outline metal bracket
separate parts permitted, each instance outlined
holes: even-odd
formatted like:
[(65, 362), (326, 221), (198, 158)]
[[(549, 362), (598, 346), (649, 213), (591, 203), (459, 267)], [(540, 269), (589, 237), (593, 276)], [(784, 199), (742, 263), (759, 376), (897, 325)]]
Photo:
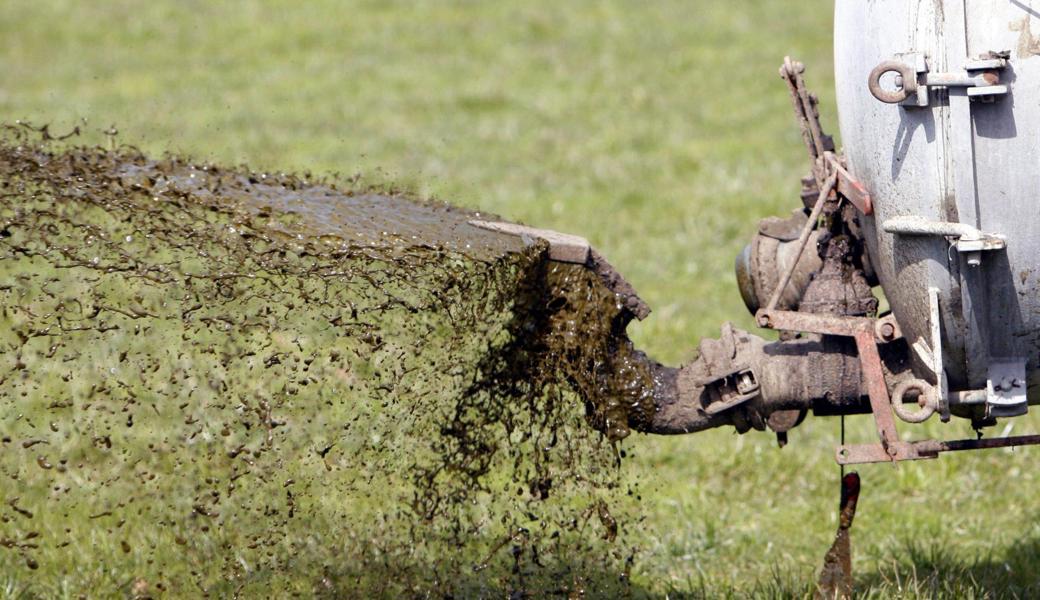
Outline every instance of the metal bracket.
[(873, 200), (863, 184), (850, 174), (843, 164), (842, 160), (831, 152), (826, 152), (824, 158), (837, 175), (836, 190), (850, 201), (862, 214), (869, 216), (873, 214)]
[(761, 310), (755, 315), (759, 326), (775, 329), (852, 337), (855, 341), (878, 435), (881, 442), (880, 447), (892, 461), (904, 460), (914, 458), (904, 453), (908, 450), (900, 443), (880, 356), (877, 347), (879, 341), (877, 320), (864, 317), (849, 317), (803, 313), (792, 311), (781, 311)]
[(883, 221), (882, 227), (885, 232), (904, 235), (931, 236), (939, 236), (956, 239), (955, 246), (958, 252), (964, 253), (969, 266), (979, 266), (981, 262), (981, 252), (986, 251), (992, 251), (1006, 248), (1006, 242), (1003, 236), (997, 234), (985, 233), (970, 225), (963, 223), (933, 221), (917, 216), (896, 216)]
[[(1002, 53), (989, 53), (984, 57), (966, 60), (962, 71), (933, 73), (928, 70), (927, 59), (923, 53), (913, 52), (896, 55), (893, 59), (882, 62), (872, 70), (868, 78), (868, 90), (879, 100), (886, 103), (898, 103), (905, 106), (928, 107), (930, 102), (929, 89), (937, 87), (963, 87), (970, 98), (989, 100), (1008, 93), (1009, 87), (1000, 83), (1000, 73), (1007, 65), (1007, 56)], [(888, 73), (896, 73), (894, 90), (885, 89), (881, 84), (881, 78)]]
[(1011, 417), (1025, 414), (1028, 410), (1026, 386), (1026, 360), (1018, 358), (992, 359), (989, 365), (987, 382), (986, 417)]
[(929, 342), (925, 342), (924, 338), (920, 338), (911, 346), (917, 355), (933, 374), (936, 380), (937, 409), (943, 422), (948, 422), (950, 418), (948, 381), (943, 366), (943, 361), (939, 304), (939, 288), (929, 287), (928, 291), (929, 303)]
[(937, 400), (940, 419), (944, 423), (950, 421), (949, 394), (948, 382), (943, 365), (943, 361), (939, 303), (939, 289), (935, 287), (929, 287), (929, 321), (932, 349), (933, 362), (931, 366), (937, 381)]

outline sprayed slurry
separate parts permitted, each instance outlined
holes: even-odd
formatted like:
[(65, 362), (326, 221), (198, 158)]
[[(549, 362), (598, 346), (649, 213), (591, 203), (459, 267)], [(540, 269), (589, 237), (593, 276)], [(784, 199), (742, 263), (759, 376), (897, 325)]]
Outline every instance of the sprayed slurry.
[(634, 551), (623, 544), (625, 524), (636, 521), (637, 485), (617, 470), (616, 442), (651, 417), (651, 364), (623, 335), (631, 315), (591, 270), (547, 261), (545, 245), (474, 228), (466, 222), (484, 215), (371, 190), (347, 190), (332, 182), (146, 157), (131, 149), (49, 148), (16, 129), (0, 143), (0, 295), (4, 302), (0, 332), (0, 477), (0, 572), (31, 591), (104, 590), (138, 596), (281, 593), (455, 597), (633, 592), (627, 581)]

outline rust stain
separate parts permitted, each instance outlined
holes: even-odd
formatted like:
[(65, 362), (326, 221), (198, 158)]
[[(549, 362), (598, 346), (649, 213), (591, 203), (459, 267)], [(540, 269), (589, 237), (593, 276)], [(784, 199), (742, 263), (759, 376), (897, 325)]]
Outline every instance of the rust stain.
[(1021, 58), (1027, 58), (1031, 56), (1040, 54), (1040, 36), (1034, 36), (1031, 31), (1031, 16), (1027, 14), (1020, 20), (1010, 22), (1009, 27), (1010, 30), (1019, 32), (1019, 37), (1016, 52), (1017, 56)]

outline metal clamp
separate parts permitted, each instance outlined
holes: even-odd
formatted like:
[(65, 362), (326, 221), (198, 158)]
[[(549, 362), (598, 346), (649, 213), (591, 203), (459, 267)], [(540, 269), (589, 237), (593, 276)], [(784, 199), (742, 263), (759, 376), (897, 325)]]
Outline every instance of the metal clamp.
[[(874, 97), (885, 103), (924, 107), (929, 105), (929, 89), (937, 87), (963, 87), (970, 98), (990, 99), (1008, 93), (1008, 86), (1001, 84), (999, 71), (1007, 67), (1007, 56), (1003, 53), (990, 52), (983, 58), (966, 60), (962, 71), (932, 73), (928, 71), (927, 61), (923, 53), (907, 53), (881, 63), (872, 70), (868, 77), (868, 88)], [(888, 73), (896, 73), (894, 90), (885, 89), (881, 84), (882, 77)]]
[(1025, 414), (1028, 410), (1026, 378), (1026, 360), (1019, 358), (1008, 358), (1006, 359), (992, 359), (988, 370), (986, 408), (986, 417), (1011, 417)]
[(747, 401), (759, 395), (760, 386), (756, 374), (749, 368), (742, 368), (716, 379), (705, 386), (708, 390), (712, 401), (704, 409), (707, 414), (717, 414)]

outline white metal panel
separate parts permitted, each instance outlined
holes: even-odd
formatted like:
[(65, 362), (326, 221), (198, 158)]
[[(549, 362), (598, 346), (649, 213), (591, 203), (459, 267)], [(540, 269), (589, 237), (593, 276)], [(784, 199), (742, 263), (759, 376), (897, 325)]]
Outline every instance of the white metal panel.
[[(850, 169), (865, 185), (875, 200), (876, 216), (867, 223), (869, 253), (895, 314), (911, 342), (927, 338), (928, 286), (939, 288), (946, 368), (955, 389), (984, 386), (989, 363), (1005, 358), (1026, 358), (1031, 381), (1037, 381), (1037, 356), (1040, 352), (1040, 70), (1040, 10), (1026, 0), (837, 0), (835, 16), (835, 65), (840, 127)], [(879, 63), (896, 58), (909, 63), (908, 53), (924, 54), (929, 75), (963, 72), (969, 60), (1009, 50), (1008, 66), (1001, 73), (1001, 83), (1009, 84), (1010, 92), (987, 103), (971, 98), (966, 87), (928, 87), (928, 107), (882, 104), (867, 91), (867, 75)], [(878, 226), (888, 218), (912, 214), (931, 221), (964, 223), (1007, 239), (1007, 250), (985, 252), (981, 265), (973, 268), (941, 237), (915, 237), (887, 234)]]

